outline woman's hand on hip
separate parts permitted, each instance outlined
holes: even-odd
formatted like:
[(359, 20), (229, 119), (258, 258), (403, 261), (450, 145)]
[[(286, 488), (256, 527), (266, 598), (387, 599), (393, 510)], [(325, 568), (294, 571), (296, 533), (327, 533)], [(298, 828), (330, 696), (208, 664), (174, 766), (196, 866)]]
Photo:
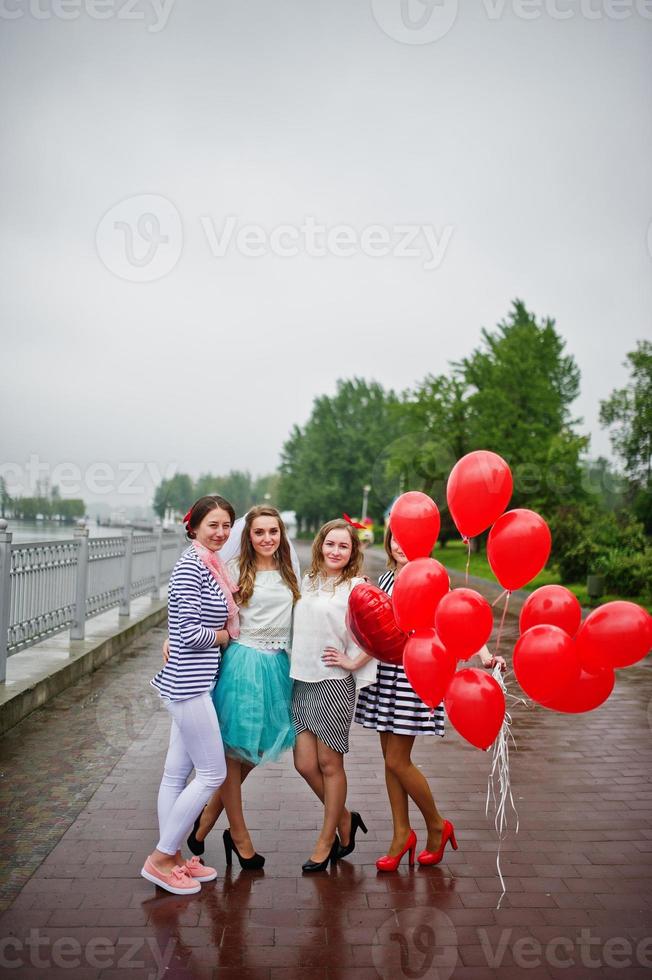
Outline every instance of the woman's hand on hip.
[(226, 647), (229, 643), (231, 638), (230, 635), (226, 629), (217, 630), (215, 635), (216, 637), (215, 642), (215, 646)]
[(350, 671), (356, 669), (353, 661), (342, 652), (331, 646), (326, 646), (321, 659), (325, 665), (331, 667), (339, 667), (345, 670)]

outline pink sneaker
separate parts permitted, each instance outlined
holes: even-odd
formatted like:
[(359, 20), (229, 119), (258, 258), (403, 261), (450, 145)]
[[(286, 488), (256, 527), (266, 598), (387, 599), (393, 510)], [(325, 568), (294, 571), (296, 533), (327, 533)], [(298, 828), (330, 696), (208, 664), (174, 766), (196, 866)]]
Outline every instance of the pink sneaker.
[(175, 895), (186, 895), (201, 892), (201, 885), (192, 878), (186, 871), (184, 867), (175, 866), (172, 871), (166, 874), (155, 866), (148, 856), (140, 874), (149, 881)]
[(202, 864), (196, 855), (185, 861), (181, 868), (193, 879), (200, 882), (209, 882), (217, 879), (217, 873), (216, 869)]

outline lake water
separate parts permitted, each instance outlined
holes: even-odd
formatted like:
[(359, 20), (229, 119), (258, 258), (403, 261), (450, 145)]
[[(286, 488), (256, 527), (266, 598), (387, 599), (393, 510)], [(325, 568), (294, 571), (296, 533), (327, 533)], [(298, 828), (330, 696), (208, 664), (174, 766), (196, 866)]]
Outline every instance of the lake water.
[[(7, 530), (11, 532), (13, 542), (41, 541), (50, 540), (69, 539), (73, 537), (75, 529), (75, 525), (60, 524), (59, 522), (45, 521), (32, 522), (9, 519)], [(104, 537), (122, 534), (122, 528), (100, 526), (93, 522), (88, 522), (89, 537)]]

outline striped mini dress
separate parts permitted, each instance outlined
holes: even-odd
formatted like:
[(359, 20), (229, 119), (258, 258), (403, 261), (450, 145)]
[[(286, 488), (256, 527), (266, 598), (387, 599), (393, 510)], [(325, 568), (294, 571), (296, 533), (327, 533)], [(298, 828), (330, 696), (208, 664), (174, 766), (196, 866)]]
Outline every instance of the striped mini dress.
[(292, 711), (295, 729), (297, 735), (306, 730), (312, 732), (326, 745), (335, 751), (344, 754), (349, 751), (349, 733), (354, 714), (356, 686), (353, 678), (350, 674), (346, 677), (312, 682), (294, 681), (292, 701)]
[[(370, 728), (382, 732), (414, 736), (422, 734), (443, 736), (445, 732), (444, 723), (444, 709), (441, 703), (431, 714), (431, 709), (421, 701), (412, 688), (401, 665), (396, 665), (379, 662), (376, 682), (360, 691), (355, 714), (355, 722), (366, 728)], [(391, 570), (384, 573), (379, 580), (379, 588), (391, 596), (394, 583), (394, 574)]]

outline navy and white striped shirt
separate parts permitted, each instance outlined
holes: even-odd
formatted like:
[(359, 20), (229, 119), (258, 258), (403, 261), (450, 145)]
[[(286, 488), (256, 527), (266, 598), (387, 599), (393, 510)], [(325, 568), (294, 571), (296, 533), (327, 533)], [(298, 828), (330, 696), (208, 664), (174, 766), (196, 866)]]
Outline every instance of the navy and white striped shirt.
[(228, 612), (226, 598), (211, 573), (191, 545), (178, 559), (171, 576), (168, 595), (168, 626), (170, 653), (168, 661), (150, 682), (162, 696), (176, 701), (193, 697), (210, 690), (219, 670), (222, 649), (215, 646), (215, 631), (225, 628)]

